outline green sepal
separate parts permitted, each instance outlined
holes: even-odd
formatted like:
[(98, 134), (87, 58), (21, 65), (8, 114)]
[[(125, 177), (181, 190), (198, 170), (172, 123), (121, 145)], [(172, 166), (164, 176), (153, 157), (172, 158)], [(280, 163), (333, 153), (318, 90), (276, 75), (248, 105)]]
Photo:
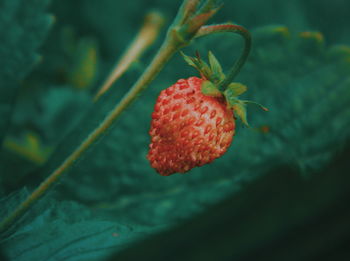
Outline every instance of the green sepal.
[(232, 108), (236, 117), (240, 119), (248, 128), (249, 126), (249, 125), (247, 121), (246, 108), (245, 104), (239, 101), (240, 102), (238, 102), (232, 106)]
[(196, 68), (197, 70), (197, 68), (193, 60), (194, 58), (191, 57), (185, 54), (181, 51), (180, 52), (180, 53), (187, 64), (191, 66)]
[(228, 89), (230, 90), (230, 94), (234, 96), (238, 96), (242, 94), (247, 91), (247, 87), (244, 85), (240, 83), (232, 82), (234, 83), (229, 84), (227, 88)]
[(207, 63), (202, 60), (199, 56), (197, 57), (191, 57), (186, 55), (182, 52), (180, 52), (186, 62), (191, 66), (195, 68), (200, 72), (201, 76), (207, 79), (210, 79), (212, 74), (211, 70)]
[(235, 116), (241, 120), (245, 125), (249, 127), (249, 125), (247, 121), (246, 111), (246, 107), (245, 102), (242, 101), (237, 98), (237, 92), (238, 88), (227, 88), (224, 92), (224, 94), (227, 104), (228, 107), (234, 111)]
[(262, 110), (267, 111), (268, 111), (270, 110), (259, 103), (253, 101), (245, 100), (241, 100), (241, 102), (243, 102), (245, 104), (250, 104), (248, 103), (253, 104), (259, 106)]
[(240, 101), (238, 100), (236, 94), (235, 96), (233, 90), (228, 88), (224, 91), (224, 95), (226, 99), (227, 105), (231, 108), (233, 108), (231, 107)]
[(204, 80), (201, 86), (201, 92), (205, 95), (213, 97), (222, 97), (222, 94), (216, 85), (211, 82), (207, 80), (205, 82)]
[(221, 66), (219, 62), (212, 52), (210, 51), (209, 50), (208, 57), (210, 66), (212, 74), (210, 79), (217, 83), (223, 81), (225, 78), (225, 74), (224, 74)]

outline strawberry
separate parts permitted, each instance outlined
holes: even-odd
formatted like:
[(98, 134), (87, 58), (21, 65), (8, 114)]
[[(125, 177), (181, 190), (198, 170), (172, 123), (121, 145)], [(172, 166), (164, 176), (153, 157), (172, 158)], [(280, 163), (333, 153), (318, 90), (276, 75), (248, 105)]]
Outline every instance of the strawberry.
[(162, 175), (166, 176), (178, 172), (182, 173), (191, 169), (196, 166), (201, 166), (212, 161), (224, 154), (231, 143), (235, 128), (235, 124), (232, 110), (227, 109), (225, 100), (204, 95), (201, 91), (202, 79), (196, 77), (192, 77), (186, 80), (182, 79), (160, 93), (152, 115), (152, 120), (150, 132), (152, 139), (148, 156), (152, 166)]
[(230, 84), (225, 92), (221, 92), (217, 87), (217, 83), (222, 81), (224, 77), (216, 59), (210, 52), (209, 59), (211, 62), (211, 68), (199, 58), (197, 59), (184, 56), (188, 63), (200, 70), (203, 78), (193, 77), (179, 80), (173, 85), (161, 92), (156, 102), (152, 116), (151, 128), (149, 132), (151, 137), (150, 149), (147, 157), (150, 162), (152, 167), (161, 175), (166, 176), (176, 173), (183, 173), (197, 166), (201, 166), (208, 163), (221, 156), (226, 152), (232, 141), (235, 131), (235, 122), (234, 111), (246, 124), (244, 104), (246, 101), (237, 100), (237, 96), (245, 91), (245, 87), (237, 83)]

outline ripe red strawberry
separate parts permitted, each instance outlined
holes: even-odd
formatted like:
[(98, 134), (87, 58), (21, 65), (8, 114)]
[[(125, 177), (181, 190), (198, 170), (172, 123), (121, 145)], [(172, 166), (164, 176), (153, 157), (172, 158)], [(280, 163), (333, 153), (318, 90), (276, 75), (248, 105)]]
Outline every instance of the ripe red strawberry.
[(201, 72), (202, 78), (193, 77), (179, 80), (173, 85), (161, 92), (156, 102), (152, 116), (150, 132), (151, 140), (150, 149), (147, 157), (153, 167), (160, 175), (167, 176), (178, 172), (183, 173), (195, 167), (204, 165), (223, 155), (231, 144), (235, 130), (235, 123), (234, 112), (246, 125), (245, 110), (245, 104), (249, 101), (241, 101), (236, 97), (245, 91), (246, 87), (238, 83), (231, 83), (224, 92), (220, 91), (218, 86), (225, 78), (220, 66), (214, 56), (209, 52), (210, 67), (199, 58), (192, 58), (185, 56), (185, 58), (189, 64), (196, 67)]
[(210, 162), (224, 154), (231, 143), (234, 133), (235, 127), (235, 123), (232, 110), (228, 109), (226, 102), (223, 98), (217, 98), (204, 95), (201, 91), (202, 79), (196, 77), (192, 77), (186, 80), (180, 80), (170, 87), (161, 92), (156, 103), (152, 117), (150, 133), (152, 141), (148, 155), (148, 158), (152, 166), (162, 175), (166, 176), (178, 172), (183, 173), (197, 166), (201, 166)]

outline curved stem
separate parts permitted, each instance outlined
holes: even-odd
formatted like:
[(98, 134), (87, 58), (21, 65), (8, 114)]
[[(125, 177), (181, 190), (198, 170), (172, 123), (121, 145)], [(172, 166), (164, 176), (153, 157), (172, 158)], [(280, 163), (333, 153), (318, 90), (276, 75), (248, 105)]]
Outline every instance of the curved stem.
[(156, 38), (158, 34), (163, 23), (163, 18), (158, 12), (153, 12), (146, 15), (144, 24), (134, 40), (126, 51), (120, 60), (116, 65), (102, 86), (98, 91), (94, 98), (94, 102), (98, 100), (100, 96), (107, 92), (114, 82), (123, 75), (134, 61), (138, 59), (147, 48), (152, 45)]
[(248, 57), (250, 52), (251, 46), (251, 36), (248, 30), (241, 26), (232, 24), (221, 24), (217, 25), (202, 26), (197, 33), (195, 37), (197, 38), (205, 36), (216, 33), (230, 32), (241, 35), (245, 39), (245, 43), (243, 51), (240, 57), (231, 68), (226, 76), (225, 80), (220, 84), (220, 88), (224, 89), (232, 82), (235, 77), (240, 71)]

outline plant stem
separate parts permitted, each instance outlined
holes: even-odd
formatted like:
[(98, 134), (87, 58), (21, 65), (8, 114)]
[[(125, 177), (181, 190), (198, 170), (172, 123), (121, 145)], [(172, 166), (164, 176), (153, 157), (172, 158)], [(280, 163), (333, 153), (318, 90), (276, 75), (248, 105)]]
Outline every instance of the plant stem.
[(232, 24), (220, 24), (218, 25), (214, 25), (202, 26), (197, 33), (196, 38), (206, 36), (211, 34), (218, 33), (229, 32), (241, 35), (245, 39), (245, 43), (243, 51), (240, 57), (231, 68), (226, 76), (225, 80), (220, 84), (220, 89), (225, 89), (234, 79), (240, 71), (247, 59), (249, 55), (251, 47), (251, 36), (248, 30), (241, 26)]
[(146, 49), (152, 45), (159, 33), (161, 27), (164, 21), (163, 17), (159, 13), (155, 12), (152, 12), (145, 16), (145, 21), (142, 27), (132, 43), (120, 60), (116, 65), (102, 86), (98, 91), (94, 98), (94, 102), (98, 100), (100, 96), (107, 92), (114, 82), (124, 74), (133, 62), (139, 58)]

